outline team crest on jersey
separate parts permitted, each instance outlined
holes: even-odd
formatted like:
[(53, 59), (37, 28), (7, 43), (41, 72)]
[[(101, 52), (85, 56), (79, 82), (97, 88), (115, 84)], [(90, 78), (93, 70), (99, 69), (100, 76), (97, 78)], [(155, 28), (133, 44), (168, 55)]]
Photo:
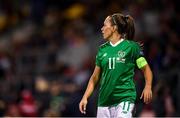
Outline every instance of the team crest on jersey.
[(118, 62), (125, 63), (126, 58), (125, 60), (124, 56), (125, 58), (125, 52), (123, 51), (118, 51), (117, 63)]
[(125, 52), (123, 51), (118, 51), (118, 55), (121, 59), (122, 58), (125, 56)]

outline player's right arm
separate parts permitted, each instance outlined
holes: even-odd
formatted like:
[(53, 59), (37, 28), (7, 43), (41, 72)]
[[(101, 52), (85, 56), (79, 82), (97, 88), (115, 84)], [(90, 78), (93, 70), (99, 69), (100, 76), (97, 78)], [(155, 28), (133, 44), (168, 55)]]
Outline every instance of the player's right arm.
[(90, 78), (90, 81), (89, 79), (88, 85), (84, 94), (79, 104), (79, 109), (81, 113), (85, 114), (86, 112), (86, 106), (88, 102), (88, 99), (92, 93), (97, 83), (98, 82), (100, 77), (98, 76), (100, 76), (100, 72), (101, 70), (99, 66), (96, 66), (92, 75)]

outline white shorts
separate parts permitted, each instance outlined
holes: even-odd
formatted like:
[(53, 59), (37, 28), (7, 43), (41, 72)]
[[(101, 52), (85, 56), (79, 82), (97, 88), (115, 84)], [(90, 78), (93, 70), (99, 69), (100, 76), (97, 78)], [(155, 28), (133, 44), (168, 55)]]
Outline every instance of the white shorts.
[(134, 103), (131, 103), (128, 101), (124, 102), (122, 102), (116, 106), (102, 107), (98, 107), (97, 112), (97, 118), (132, 118), (132, 112), (134, 107)]

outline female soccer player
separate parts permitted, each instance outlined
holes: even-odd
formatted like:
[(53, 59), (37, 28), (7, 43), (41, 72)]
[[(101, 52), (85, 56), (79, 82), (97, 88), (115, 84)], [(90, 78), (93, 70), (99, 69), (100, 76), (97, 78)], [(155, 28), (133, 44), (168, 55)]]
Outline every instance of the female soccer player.
[(86, 90), (79, 104), (79, 108), (81, 113), (86, 113), (86, 106), (88, 102), (88, 99), (92, 93), (98, 81), (100, 80), (100, 87), (98, 101), (97, 117), (101, 118), (106, 117), (112, 118), (113, 117), (127, 118), (131, 118), (135, 100), (136, 98), (136, 92), (135, 85), (133, 81), (134, 71), (136, 65), (141, 69), (144, 75), (145, 79), (145, 86), (140, 98), (146, 103), (150, 102), (152, 98), (152, 92), (151, 88), (152, 84), (152, 73), (150, 68), (145, 58), (144, 58), (139, 44), (134, 41), (133, 40), (135, 30), (134, 27), (134, 22), (133, 18), (129, 15), (125, 16), (122, 14), (119, 13), (108, 16), (105, 20), (104, 25), (101, 29), (102, 31), (103, 37), (107, 42), (100, 46), (96, 58), (96, 65), (93, 73), (90, 79)]

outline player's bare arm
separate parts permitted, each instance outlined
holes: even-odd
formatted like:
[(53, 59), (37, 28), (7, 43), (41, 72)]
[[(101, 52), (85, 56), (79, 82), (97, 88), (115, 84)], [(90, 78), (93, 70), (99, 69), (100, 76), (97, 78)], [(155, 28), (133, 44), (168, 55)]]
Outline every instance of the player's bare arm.
[(141, 69), (144, 75), (145, 79), (145, 86), (140, 98), (142, 99), (143, 97), (143, 100), (147, 105), (150, 101), (151, 103), (152, 97), (152, 79), (153, 77), (152, 72), (148, 64), (147, 64), (142, 68)]
[(96, 66), (92, 75), (88, 83), (88, 85), (83, 97), (80, 102), (79, 105), (79, 109), (81, 113), (85, 114), (86, 112), (86, 106), (88, 102), (88, 99), (92, 93), (99, 79), (100, 71), (101, 71), (100, 67)]

